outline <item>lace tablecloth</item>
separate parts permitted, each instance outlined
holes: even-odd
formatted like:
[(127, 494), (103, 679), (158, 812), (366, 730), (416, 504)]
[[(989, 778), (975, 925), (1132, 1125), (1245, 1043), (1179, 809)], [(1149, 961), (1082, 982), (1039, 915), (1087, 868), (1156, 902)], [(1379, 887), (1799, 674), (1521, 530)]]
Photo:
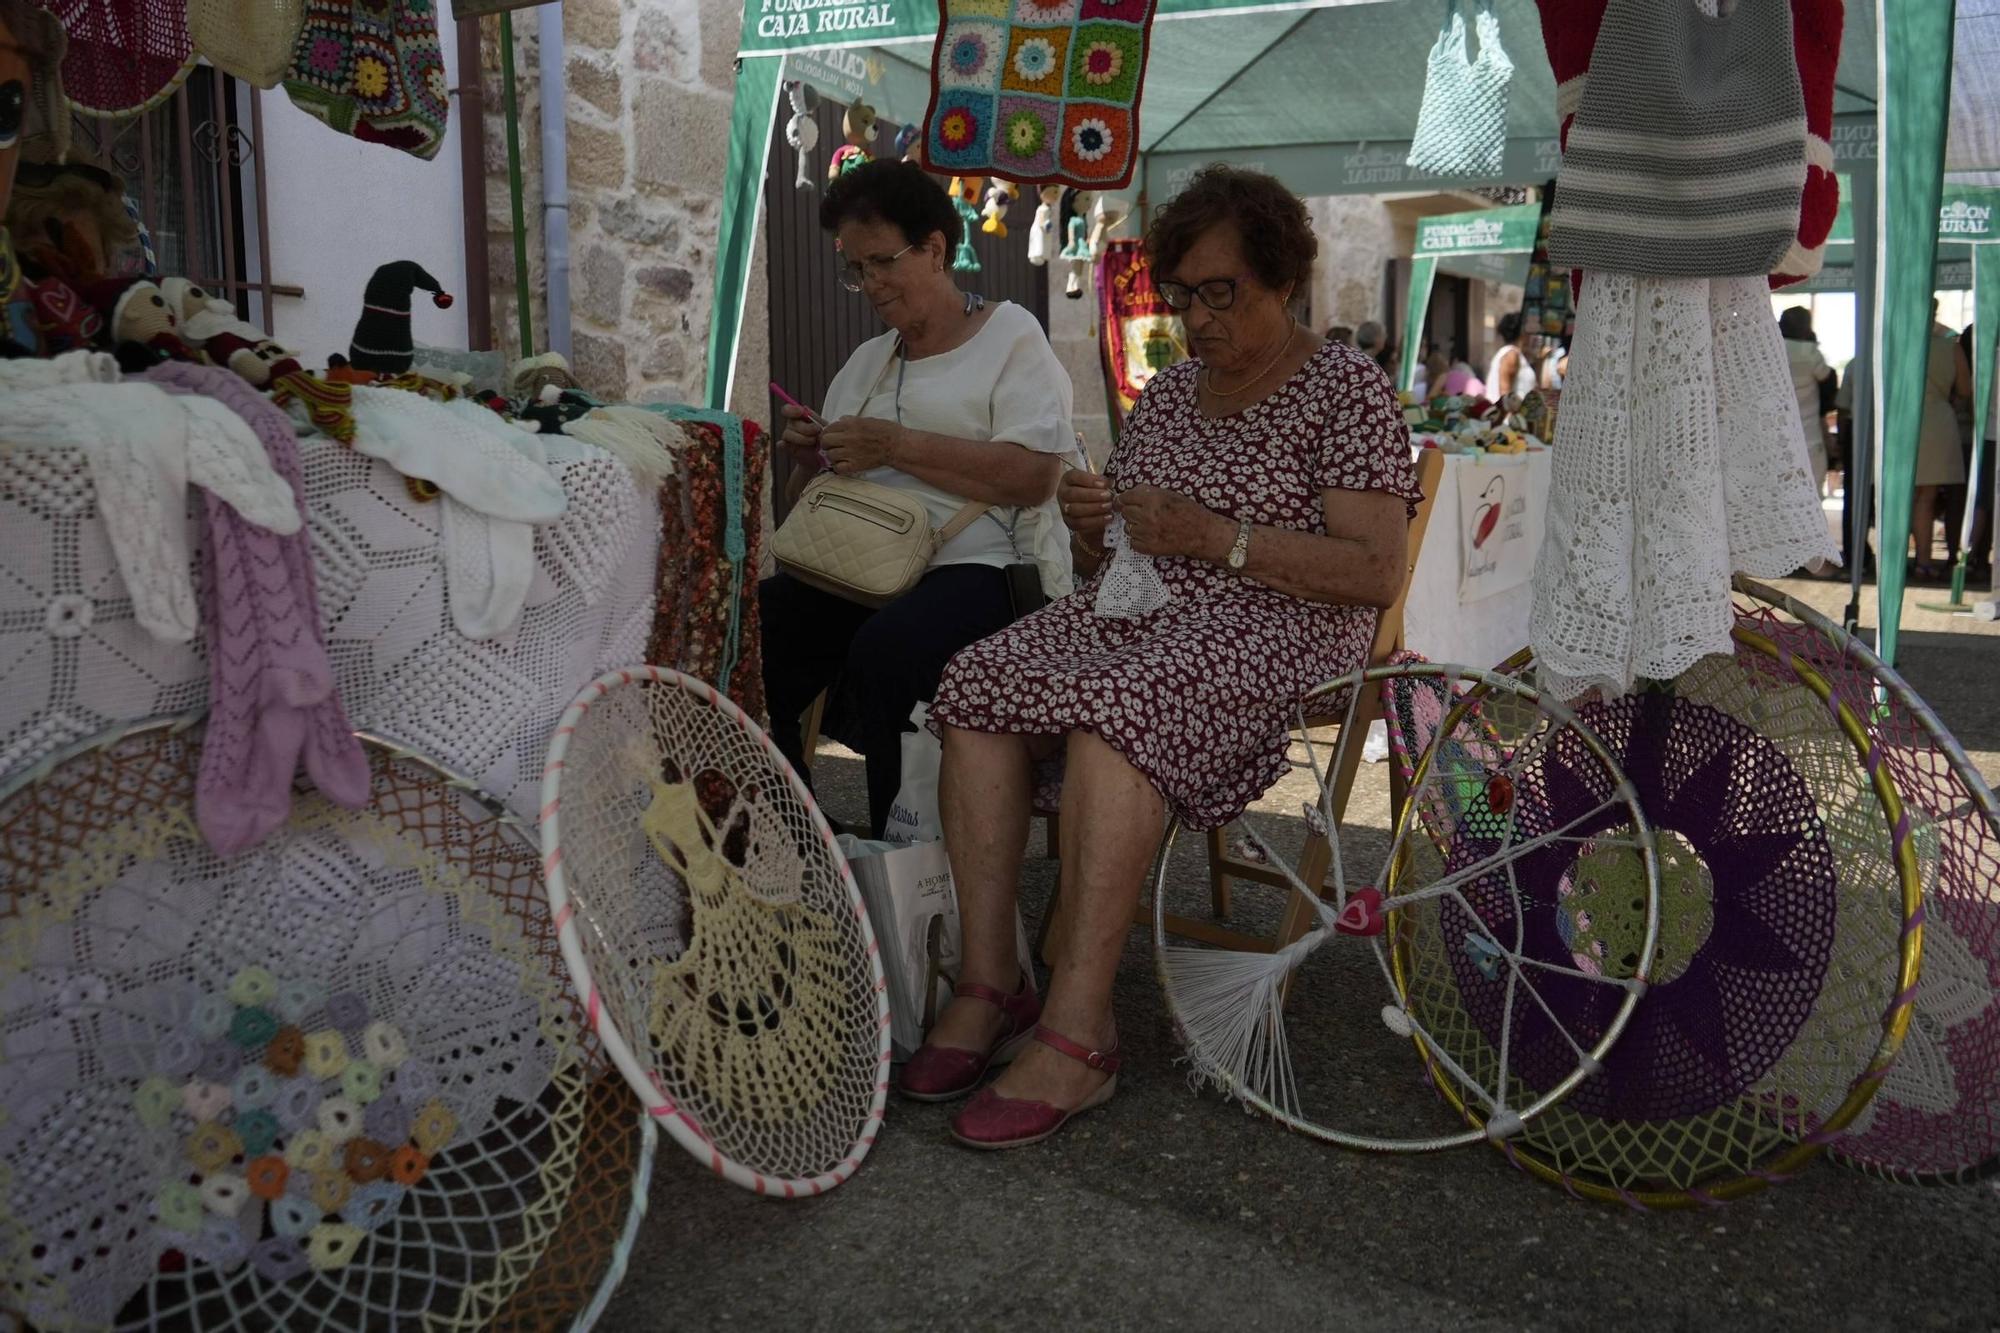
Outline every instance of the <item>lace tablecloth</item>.
[[(603, 670), (642, 661), (652, 621), (660, 526), (658, 494), (640, 490), (622, 463), (603, 450), (561, 437), (542, 437), (569, 502), (565, 517), (535, 533), (536, 575), (525, 612), (511, 633), (478, 643), (456, 630), (448, 607), (438, 504), (415, 501), (397, 472), (320, 436), (301, 440), (320, 604), (330, 654), (352, 725), (418, 750), (506, 801), (515, 814), (533, 820), (545, 744), (561, 711), (580, 688)], [(52, 753), (128, 721), (203, 708), (209, 687), (204, 645), (161, 644), (136, 623), (81, 452), (0, 449), (0, 783)], [(200, 542), (197, 502), (190, 493), (191, 546)]]

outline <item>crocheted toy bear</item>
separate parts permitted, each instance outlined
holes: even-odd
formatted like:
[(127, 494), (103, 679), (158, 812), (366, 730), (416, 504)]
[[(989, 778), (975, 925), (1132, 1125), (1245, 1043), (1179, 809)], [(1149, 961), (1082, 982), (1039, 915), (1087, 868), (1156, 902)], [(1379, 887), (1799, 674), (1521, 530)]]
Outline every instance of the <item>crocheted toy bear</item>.
[[(1799, 282), (1817, 274), (1838, 209), (1839, 194), (1831, 143), (1835, 81), (1844, 22), (1844, 0), (1791, 0), (1793, 45), (1805, 101), (1808, 166), (1796, 242), (1769, 280), (1774, 289)], [(1591, 59), (1609, 0), (1537, 0), (1548, 57), (1557, 85), (1557, 107), (1563, 144), (1582, 100)]]
[(875, 138), (877, 115), (873, 108), (865, 103), (854, 103), (843, 116), (843, 131), (845, 143), (832, 154), (827, 175), (829, 182), (873, 159), (866, 148)]
[(168, 304), (159, 285), (146, 278), (115, 278), (87, 285), (83, 296), (105, 321), (101, 340), (127, 373), (135, 374), (167, 361), (193, 361), (198, 358), (179, 335), (179, 316)]

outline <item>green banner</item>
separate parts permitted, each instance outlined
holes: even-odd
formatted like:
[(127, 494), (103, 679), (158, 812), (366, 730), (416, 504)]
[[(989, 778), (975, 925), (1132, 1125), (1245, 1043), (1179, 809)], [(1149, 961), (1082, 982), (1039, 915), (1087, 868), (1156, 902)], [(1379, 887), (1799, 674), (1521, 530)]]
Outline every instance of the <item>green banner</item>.
[(726, 410), (729, 404), (774, 121), (779, 97), (782, 59), (739, 61), (731, 121), (728, 163), (718, 236), (706, 373), (706, 405), (713, 410)]
[[(797, 52), (785, 57), (783, 78), (803, 82), (829, 100), (846, 106), (865, 101), (881, 119), (895, 125), (920, 125), (928, 108), (930, 88), (923, 69), (907, 61), (888, 58), (872, 48)], [(878, 142), (878, 151), (888, 153), (891, 145)]]
[[(1981, 247), (1973, 252), (1975, 345), (1972, 362), (1974, 425), (1972, 464), (1968, 477), (1971, 496), (1979, 493), (1979, 479), (1994, 467), (1985, 443), (1994, 437), (1996, 423), (1991, 418), (1995, 377), (2000, 371), (1995, 355), (2000, 354), (2000, 248)], [(1977, 515), (1974, 504), (1966, 504), (1961, 533), (1961, 552), (1970, 552), (1973, 545), (1973, 528)], [(1988, 488), (1989, 506), (1993, 491)]]
[(1540, 205), (1526, 204), (1423, 218), (1418, 224), (1414, 253), (1419, 258), (1451, 255), (1533, 253), (1540, 217)]
[(1415, 375), (1422, 358), (1422, 350), (1419, 344), (1434, 284), (1439, 259), (1420, 255), (1412, 261), (1403, 332), (1398, 389), (1405, 392), (1412, 390)]
[[(1878, 13), (1882, 71), (1881, 232), (1876, 313), (1879, 336), (1875, 373), (1880, 406), (1875, 437), (1881, 463), (1878, 654), (1893, 666), (1898, 646), (1915, 475), (1931, 329), (1931, 284), (1938, 237), (1952, 70), (1955, 0), (1884, 5)], [(1929, 560), (1929, 534), (1921, 534), (1922, 558)]]

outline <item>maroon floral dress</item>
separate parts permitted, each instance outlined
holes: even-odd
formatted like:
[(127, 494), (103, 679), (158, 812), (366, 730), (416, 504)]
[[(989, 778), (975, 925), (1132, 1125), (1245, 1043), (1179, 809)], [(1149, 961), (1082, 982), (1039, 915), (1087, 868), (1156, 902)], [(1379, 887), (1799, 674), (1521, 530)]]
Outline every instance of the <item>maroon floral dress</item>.
[[(1070, 596), (959, 653), (947, 667), (929, 716), (937, 723), (982, 732), (1058, 736), (1082, 729), (1096, 733), (1153, 782), (1174, 814), (1191, 827), (1210, 828), (1230, 822), (1284, 772), (1287, 736), (1299, 699), (1316, 685), (1365, 665), (1378, 619), (1372, 608), (1314, 603), (1283, 594), (1206, 561), (1171, 557), (1157, 562), (1173, 600), (1141, 619), (1114, 619), (1094, 613), (1097, 577)], [(1182, 363), (1155, 376), (1134, 407), (1107, 470), (1117, 491), (1148, 484), (1179, 492), (1234, 520), (1323, 534), (1322, 489), (1385, 490), (1413, 505), (1419, 497), (1405, 423), (1393, 391), (1376, 364), (1348, 345), (1327, 343), (1273, 396), (1235, 416), (1208, 419), (1197, 408), (1198, 361)], [(1036, 809), (1058, 808), (1060, 759), (1037, 770)]]

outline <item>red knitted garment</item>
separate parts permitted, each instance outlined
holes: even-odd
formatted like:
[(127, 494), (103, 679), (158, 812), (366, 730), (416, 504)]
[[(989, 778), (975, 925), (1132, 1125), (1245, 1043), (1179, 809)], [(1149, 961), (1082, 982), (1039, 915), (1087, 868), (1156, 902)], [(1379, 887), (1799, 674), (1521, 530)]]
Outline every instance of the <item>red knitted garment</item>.
[[(1808, 168), (1796, 245), (1769, 280), (1774, 289), (1801, 281), (1815, 272), (1838, 211), (1839, 195), (1831, 145), (1835, 81), (1844, 22), (1844, 0), (1791, 0), (1795, 53), (1806, 107)], [(1580, 98), (1608, 0), (1537, 0), (1548, 57), (1557, 85), (1561, 136), (1564, 144)]]

